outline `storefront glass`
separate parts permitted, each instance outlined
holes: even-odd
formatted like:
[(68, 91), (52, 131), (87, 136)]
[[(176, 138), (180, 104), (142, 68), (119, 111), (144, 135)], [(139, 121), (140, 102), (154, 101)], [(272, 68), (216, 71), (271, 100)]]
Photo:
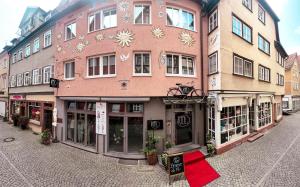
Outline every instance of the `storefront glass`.
[(128, 117), (128, 152), (139, 152), (142, 150), (143, 146), (143, 117)]
[(85, 132), (85, 114), (77, 114), (77, 127), (76, 125), (77, 129), (77, 143), (81, 143), (84, 144)]
[(248, 129), (247, 118), (248, 117), (247, 112), (247, 107), (248, 106), (245, 105), (241, 106), (224, 107), (221, 112), (220, 128), (221, 132), (221, 144), (231, 141), (233, 141), (248, 133)]
[(75, 121), (75, 114), (73, 113), (67, 113), (67, 140), (74, 141), (74, 137)]
[(96, 144), (96, 115), (92, 115), (88, 114), (87, 117), (87, 132), (88, 130), (87, 137), (87, 145), (91, 146), (95, 146)]
[(192, 142), (193, 132), (192, 133), (192, 128), (193, 120), (192, 111), (187, 111), (189, 112), (176, 112), (175, 115), (176, 130), (175, 128), (176, 134), (176, 145), (188, 143)]
[(124, 118), (122, 117), (116, 117), (110, 116), (109, 119), (109, 149), (110, 151), (123, 152), (123, 144), (124, 144), (123, 140), (124, 126), (123, 128), (124, 122)]
[(267, 125), (271, 124), (272, 120), (271, 115), (271, 103), (269, 102), (264, 102), (266, 103), (261, 103), (260, 107), (259, 105), (258, 108), (258, 122), (259, 128), (263, 127)]
[(41, 108), (40, 110), (41, 106), (40, 103), (36, 102), (29, 102), (28, 105), (28, 113), (29, 119), (37, 121), (40, 121), (41, 113)]
[(212, 107), (209, 107), (208, 112), (208, 133), (213, 140), (215, 140), (215, 110), (214, 106), (210, 106)]

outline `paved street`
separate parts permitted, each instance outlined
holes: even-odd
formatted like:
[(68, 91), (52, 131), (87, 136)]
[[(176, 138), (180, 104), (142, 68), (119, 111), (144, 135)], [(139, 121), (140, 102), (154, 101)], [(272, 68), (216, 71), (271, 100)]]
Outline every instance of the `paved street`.
[[(59, 143), (48, 146), (44, 146), (39, 143), (39, 136), (34, 135), (29, 131), (23, 131), (8, 125), (1, 122), (0, 127), (0, 186), (110, 186), (168, 186), (168, 175), (158, 166), (153, 167), (127, 166), (119, 164), (117, 159), (102, 156), (77, 149)], [(253, 143), (245, 143), (226, 153), (209, 159), (208, 160), (216, 170), (220, 173), (221, 177), (208, 186), (296, 186), (300, 186), (300, 122), (300, 112), (291, 116), (286, 116), (280, 124), (271, 130), (263, 137)], [(189, 186), (185, 180), (175, 181), (172, 186)], [(16, 138), (15, 142), (3, 143), (3, 139), (11, 136)]]

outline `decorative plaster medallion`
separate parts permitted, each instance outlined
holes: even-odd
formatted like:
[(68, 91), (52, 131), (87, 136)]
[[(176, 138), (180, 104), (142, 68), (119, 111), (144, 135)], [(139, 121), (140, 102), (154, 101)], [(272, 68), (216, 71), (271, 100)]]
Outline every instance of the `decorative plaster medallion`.
[(127, 13), (123, 16), (122, 17), (123, 21), (129, 23), (131, 19), (131, 16)]
[(113, 35), (109, 35), (108, 38), (110, 39), (114, 39), (116, 37)]
[(181, 42), (185, 45), (189, 46), (190, 47), (194, 44), (195, 40), (194, 39), (191, 35), (190, 33), (183, 31), (182, 33), (181, 31), (179, 38)]
[(129, 2), (125, 1), (121, 1), (120, 3), (119, 1), (119, 10), (124, 12), (128, 10), (129, 6)]
[(59, 45), (57, 45), (57, 51), (60, 52), (62, 51), (62, 47)]
[(129, 57), (129, 52), (127, 55), (123, 54), (120, 55), (120, 58), (121, 62), (126, 62), (127, 61)]
[(83, 35), (81, 35), (77, 38), (80, 40), (84, 40), (85, 36)]
[(87, 40), (85, 41), (84, 42), (85, 46), (89, 45), (89, 41)]
[(159, 57), (160, 55), (159, 60), (159, 61), (162, 65), (166, 64), (167, 60), (167, 57), (165, 52), (163, 51), (161, 51)]
[(82, 52), (84, 50), (85, 46), (85, 44), (81, 42), (77, 44), (76, 49), (78, 52)]
[(61, 39), (62, 38), (62, 34), (60, 32), (57, 36), (57, 39)]
[(127, 88), (129, 80), (119, 80), (119, 81), (121, 85), (121, 90), (127, 90)]
[(164, 12), (160, 11), (158, 14), (158, 17), (162, 18), (163, 16), (164, 18)]
[(164, 32), (161, 28), (157, 27), (158, 28), (153, 28), (152, 31), (153, 36), (158, 39), (160, 39), (164, 37), (165, 36)]
[(95, 37), (95, 38), (97, 41), (101, 41), (104, 40), (104, 34), (100, 33), (101, 34), (97, 34)]
[(130, 31), (126, 30), (126, 31), (124, 30), (122, 31), (120, 31), (118, 32), (116, 37), (115, 38), (117, 43), (122, 47), (126, 46), (129, 47), (131, 42), (132, 42), (133, 38), (133, 34)]

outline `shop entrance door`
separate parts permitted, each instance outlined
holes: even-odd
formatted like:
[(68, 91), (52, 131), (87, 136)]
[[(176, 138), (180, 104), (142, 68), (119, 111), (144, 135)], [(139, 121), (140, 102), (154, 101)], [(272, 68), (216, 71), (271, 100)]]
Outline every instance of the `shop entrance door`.
[(52, 116), (53, 118), (52, 110), (44, 110), (44, 129), (50, 129), (52, 133)]
[(178, 145), (182, 144), (191, 143), (193, 139), (193, 115), (192, 111), (188, 111), (186, 112), (175, 112), (175, 144)]
[(120, 117), (110, 116), (109, 119), (109, 151), (122, 152), (124, 152), (124, 117)]

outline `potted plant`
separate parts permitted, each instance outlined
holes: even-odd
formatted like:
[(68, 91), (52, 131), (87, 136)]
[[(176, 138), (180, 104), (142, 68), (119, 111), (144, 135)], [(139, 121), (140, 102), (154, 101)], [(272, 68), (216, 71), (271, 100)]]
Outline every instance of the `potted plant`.
[(206, 144), (207, 148), (207, 152), (209, 156), (213, 156), (215, 153), (215, 146), (213, 142), (212, 143), (212, 138), (210, 134), (207, 134), (206, 139), (207, 137), (207, 143)]
[(170, 141), (166, 141), (165, 143), (165, 147), (167, 151), (169, 149), (173, 146), (172, 143)]
[(46, 129), (42, 131), (41, 136), (41, 143), (45, 145), (49, 145), (51, 141), (50, 142), (51, 137), (51, 133), (49, 129)]
[(13, 125), (16, 126), (18, 126), (18, 124), (20, 116), (19, 114), (12, 114)]
[(148, 139), (146, 143), (146, 145), (144, 151), (145, 155), (147, 158), (148, 164), (151, 165), (155, 165), (157, 162), (157, 155), (156, 144), (158, 143), (158, 139), (154, 136), (154, 130), (153, 133), (150, 135), (148, 135)]
[(25, 116), (23, 116), (19, 118), (19, 124), (21, 129), (24, 130), (28, 128), (29, 118)]

